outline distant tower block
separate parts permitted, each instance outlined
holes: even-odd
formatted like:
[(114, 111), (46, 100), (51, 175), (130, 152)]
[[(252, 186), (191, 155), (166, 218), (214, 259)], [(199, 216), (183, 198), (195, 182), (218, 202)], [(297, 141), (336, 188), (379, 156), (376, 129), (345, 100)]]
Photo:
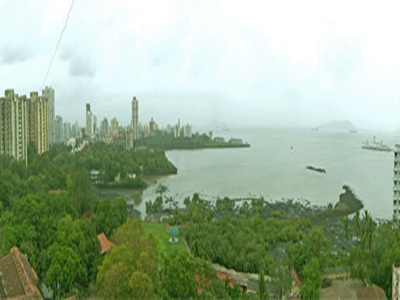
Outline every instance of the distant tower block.
[(138, 105), (138, 101), (136, 97), (134, 96), (132, 100), (131, 107), (132, 105), (132, 126), (133, 136), (133, 140), (139, 139), (139, 124)]

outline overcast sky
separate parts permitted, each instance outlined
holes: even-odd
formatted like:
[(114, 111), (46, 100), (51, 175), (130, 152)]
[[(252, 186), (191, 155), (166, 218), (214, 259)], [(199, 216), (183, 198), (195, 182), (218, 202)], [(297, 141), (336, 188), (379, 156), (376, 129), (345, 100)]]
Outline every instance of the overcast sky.
[[(373, 129), (392, 130), (400, 128), (400, 1), (297, 1), (215, 1), (197, 1), (75, 0), (68, 24), (46, 83), (53, 86), (56, 92), (56, 113), (73, 123), (76, 119), (83, 125), (85, 114), (85, 103), (89, 101), (99, 121), (105, 116), (110, 119), (115, 116), (124, 124), (130, 121), (130, 102), (134, 94), (139, 98), (139, 118), (142, 123), (153, 117), (162, 125), (176, 122), (179, 117), (183, 123), (203, 124), (222, 123), (231, 126), (314, 126), (329, 120), (346, 119), (353, 121), (357, 126)], [(32, 90), (40, 90), (47, 69), (71, 4), (70, 0), (0, 0), (0, 89), (13, 88), (20, 94), (27, 94)]]

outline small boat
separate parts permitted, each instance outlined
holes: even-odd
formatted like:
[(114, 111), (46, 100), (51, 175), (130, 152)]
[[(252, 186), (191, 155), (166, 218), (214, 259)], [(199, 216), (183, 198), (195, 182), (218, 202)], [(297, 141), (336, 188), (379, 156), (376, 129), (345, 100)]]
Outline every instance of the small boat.
[(307, 166), (306, 169), (317, 172), (326, 174), (326, 170), (322, 168), (318, 168), (311, 166)]

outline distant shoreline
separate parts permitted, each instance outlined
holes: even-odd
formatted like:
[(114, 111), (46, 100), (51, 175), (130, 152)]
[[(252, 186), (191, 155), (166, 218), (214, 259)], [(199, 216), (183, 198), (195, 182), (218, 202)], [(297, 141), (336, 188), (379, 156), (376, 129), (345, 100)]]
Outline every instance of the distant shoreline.
[(238, 148), (249, 148), (252, 146), (251, 145), (247, 143), (238, 145), (234, 144), (230, 144), (226, 143), (227, 144), (213, 144), (198, 146), (194, 146), (190, 145), (186, 146), (178, 146), (158, 147), (150, 147), (147, 149), (154, 149), (166, 151), (181, 150), (196, 150), (213, 149), (217, 149)]

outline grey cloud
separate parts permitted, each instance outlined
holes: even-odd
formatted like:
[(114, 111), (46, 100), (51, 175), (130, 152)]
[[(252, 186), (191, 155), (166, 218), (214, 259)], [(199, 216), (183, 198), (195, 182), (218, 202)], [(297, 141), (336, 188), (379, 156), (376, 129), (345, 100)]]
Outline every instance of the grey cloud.
[(10, 47), (7, 46), (2, 49), (1, 48), (0, 55), (2, 63), (7, 64), (12, 64), (25, 61), (31, 57), (31, 54), (29, 50), (25, 47), (24, 46)]
[(69, 75), (72, 77), (88, 77), (93, 78), (95, 74), (95, 67), (88, 57), (73, 57), (69, 62)]
[(69, 75), (72, 77), (86, 77), (93, 78), (96, 72), (95, 67), (95, 63), (94, 65), (92, 58), (88, 55), (83, 53), (77, 53), (72, 45), (69, 45), (62, 48), (59, 54), (59, 58), (63, 61), (68, 62), (69, 66)]

